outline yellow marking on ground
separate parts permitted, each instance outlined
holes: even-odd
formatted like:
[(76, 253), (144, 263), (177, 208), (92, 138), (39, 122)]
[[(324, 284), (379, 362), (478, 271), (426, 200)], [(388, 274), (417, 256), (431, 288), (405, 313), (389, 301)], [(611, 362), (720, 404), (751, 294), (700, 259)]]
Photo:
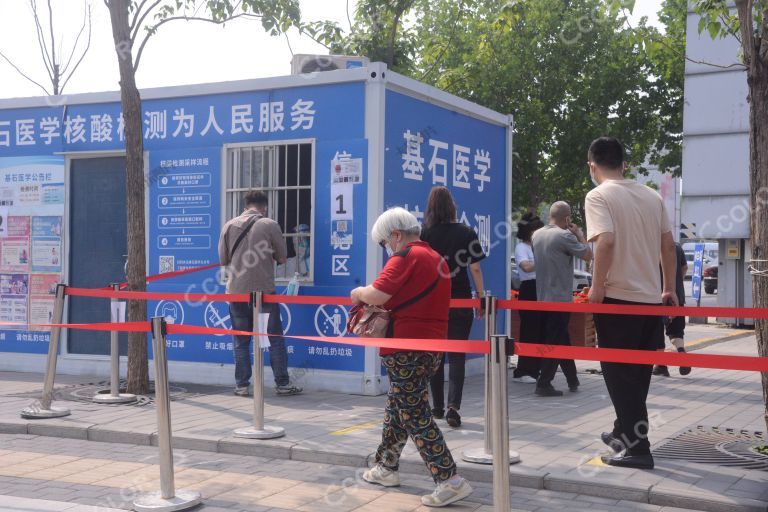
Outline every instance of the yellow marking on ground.
[(739, 337), (745, 334), (755, 332), (751, 330), (738, 330), (733, 333), (726, 336), (720, 337), (710, 337), (701, 339), (691, 342), (686, 342), (685, 344), (686, 348), (692, 347), (703, 344), (715, 341), (727, 341), (733, 338)]
[(609, 466), (602, 462), (601, 457), (600, 455), (589, 460), (586, 464), (596, 466), (607, 467)]
[(347, 435), (377, 427), (381, 425), (381, 421), (371, 421), (369, 422), (363, 423), (346, 428), (331, 432), (330, 435), (339, 436), (343, 435)]

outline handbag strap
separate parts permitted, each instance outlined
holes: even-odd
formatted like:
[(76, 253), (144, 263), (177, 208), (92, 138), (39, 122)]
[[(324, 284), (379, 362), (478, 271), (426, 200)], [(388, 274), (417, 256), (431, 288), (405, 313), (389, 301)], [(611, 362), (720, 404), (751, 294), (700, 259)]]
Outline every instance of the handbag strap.
[(239, 235), (234, 244), (230, 253), (230, 261), (234, 257), (235, 252), (245, 237), (255, 223), (260, 217), (255, 214), (253, 217), (244, 228), (242, 232)]
[(432, 292), (439, 282), (441, 278), (439, 274), (434, 282), (419, 294), (391, 309), (390, 312), (393, 313), (404, 308), (414, 304), (422, 299)]

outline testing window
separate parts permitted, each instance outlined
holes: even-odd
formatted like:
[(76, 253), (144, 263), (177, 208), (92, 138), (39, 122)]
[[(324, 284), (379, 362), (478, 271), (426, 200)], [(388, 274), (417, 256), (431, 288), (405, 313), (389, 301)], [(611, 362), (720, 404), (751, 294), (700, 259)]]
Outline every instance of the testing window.
[(312, 219), (313, 184), (313, 144), (309, 142), (298, 143), (240, 146), (227, 148), (224, 215), (226, 221), (241, 214), (244, 210), (244, 196), (248, 191), (257, 190), (265, 192), (269, 198), (268, 217), (278, 222), (286, 240), (288, 259), (285, 265), (276, 265), (276, 280), (288, 281), (297, 273), (302, 281), (312, 281), (312, 261), (311, 256), (313, 228)]

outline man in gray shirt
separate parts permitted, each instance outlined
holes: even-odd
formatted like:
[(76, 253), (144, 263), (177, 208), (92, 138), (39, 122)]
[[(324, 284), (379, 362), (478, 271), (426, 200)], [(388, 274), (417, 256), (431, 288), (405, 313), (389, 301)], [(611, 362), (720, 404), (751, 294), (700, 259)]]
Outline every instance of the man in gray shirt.
[[(220, 264), (227, 267), (227, 292), (237, 294), (249, 293), (259, 291), (269, 294), (275, 294), (274, 263), (285, 264), (287, 256), (286, 243), (278, 223), (267, 217), (268, 198), (262, 191), (250, 191), (245, 196), (246, 208), (242, 214), (227, 222), (222, 229), (218, 247)], [(302, 389), (296, 387), (289, 382), (287, 354), (278, 304), (264, 303), (261, 312), (269, 314), (267, 333), (277, 335), (269, 337), (270, 345), (269, 355), (278, 394), (289, 395), (300, 393)], [(237, 396), (248, 396), (252, 373), (250, 344), (252, 336), (235, 336), (234, 350), (236, 386), (234, 392)], [(230, 306), (230, 319), (234, 330), (254, 332), (252, 304), (232, 302)]]
[[(571, 223), (571, 208), (566, 202), (558, 201), (551, 206), (549, 224), (533, 233), (533, 250), (536, 261), (536, 284), (538, 301), (571, 303), (573, 299), (573, 256), (589, 261), (592, 259), (592, 253), (580, 228)], [(579, 384), (574, 361), (569, 359), (542, 359), (541, 368), (535, 391), (536, 395), (545, 397), (562, 396), (562, 391), (557, 390), (551, 385), (558, 366), (562, 368), (567, 380), (570, 391), (577, 392)], [(544, 326), (544, 343), (554, 345), (571, 345), (568, 329), (570, 312), (544, 312), (542, 322)]]

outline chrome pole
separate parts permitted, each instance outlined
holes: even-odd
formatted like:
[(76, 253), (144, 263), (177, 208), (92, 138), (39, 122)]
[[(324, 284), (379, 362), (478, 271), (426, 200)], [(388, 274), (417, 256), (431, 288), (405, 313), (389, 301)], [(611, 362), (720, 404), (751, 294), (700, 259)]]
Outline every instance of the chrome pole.
[(492, 430), (493, 478), (494, 510), (510, 510), (510, 485), (509, 468), (510, 462), (509, 439), (508, 395), (507, 378), (507, 345), (510, 340), (504, 335), (493, 335), (491, 343), (492, 397), (492, 413), (493, 425)]
[[(494, 403), (492, 384), (492, 355), (484, 355), (485, 366), (484, 383), (484, 443), (483, 448), (476, 448), (465, 450), (462, 454), (462, 459), (466, 462), (488, 465), (494, 464), (492, 440), (493, 436), (493, 401)], [(490, 344), (492, 340), (492, 334), (497, 328), (497, 298), (486, 293), (485, 338)], [(517, 463), (521, 461), (519, 454), (514, 451), (508, 451), (509, 464)]]
[[(120, 378), (119, 365), (120, 356), (119, 351), (119, 332), (115, 330), (110, 332), (110, 360), (111, 366), (110, 389), (109, 393), (98, 392), (92, 397), (93, 402), (110, 404), (121, 403), (132, 403), (137, 401), (137, 397), (133, 394), (121, 394), (119, 390), (119, 382)], [(119, 303), (119, 299), (113, 297), (110, 300), (110, 314), (111, 322), (116, 323), (120, 322), (121, 320), (116, 313), (115, 305)], [(111, 287), (113, 291), (120, 291), (120, 285), (112, 282)]]
[(174, 482), (171, 419), (167, 361), (166, 324), (164, 317), (152, 317), (152, 342), (155, 371), (155, 401), (157, 416), (160, 480), (160, 491), (140, 496), (133, 503), (134, 510), (141, 512), (168, 512), (188, 509), (198, 505), (201, 501), (200, 492), (190, 491), (175, 492)]
[[(61, 417), (70, 415), (70, 410), (66, 408), (52, 406), (55, 376), (56, 370), (61, 327), (55, 326), (50, 329), (50, 337), (46, 368), (42, 394), (39, 404), (32, 404), (21, 411), (21, 417), (27, 419), (40, 419)], [(53, 316), (53, 324), (63, 324), (64, 303), (66, 294), (66, 285), (59, 283), (56, 288)]]
[[(234, 430), (234, 437), (254, 439), (270, 439), (285, 436), (285, 430), (281, 427), (264, 425), (264, 356), (260, 341), (261, 336), (253, 336), (253, 411), (253, 426)], [(253, 321), (253, 332), (260, 333), (260, 318), (263, 302), (263, 292), (251, 292), (251, 298)]]

